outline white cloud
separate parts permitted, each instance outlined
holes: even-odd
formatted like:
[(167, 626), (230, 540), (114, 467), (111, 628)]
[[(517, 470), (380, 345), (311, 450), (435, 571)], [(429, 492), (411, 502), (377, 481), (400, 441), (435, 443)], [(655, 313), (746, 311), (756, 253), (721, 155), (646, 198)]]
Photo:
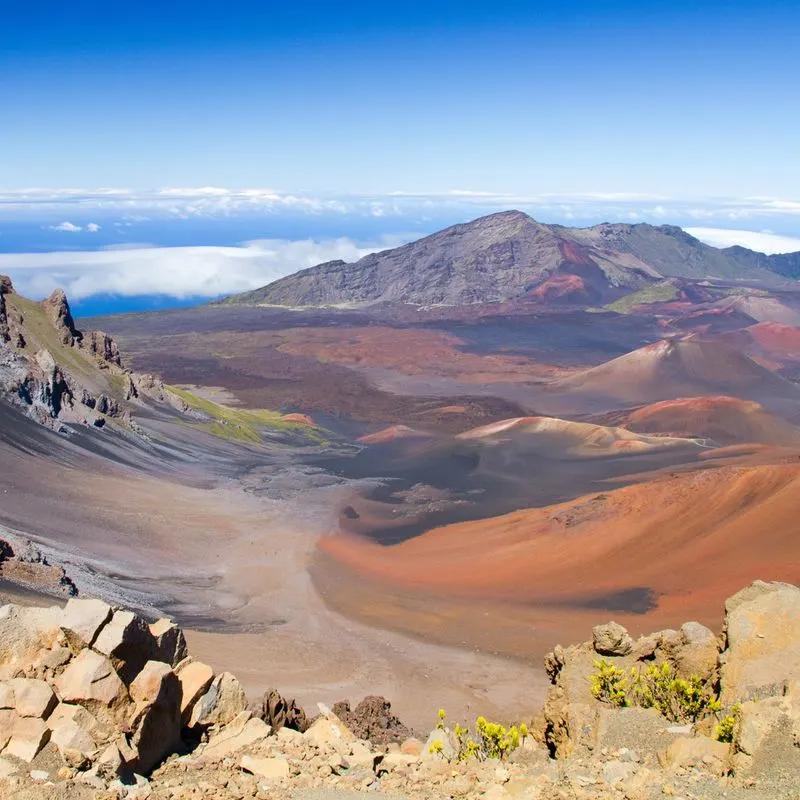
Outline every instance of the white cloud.
[(64, 232), (78, 232), (82, 230), (82, 227), (74, 224), (68, 221), (65, 221), (57, 225), (51, 227), (52, 231), (53, 230)]
[(759, 252), (769, 254), (796, 252), (800, 251), (800, 238), (778, 235), (768, 231), (757, 231), (701, 227), (688, 227), (683, 229), (696, 238), (715, 247), (723, 248), (738, 245)]
[(358, 243), (346, 237), (324, 241), (302, 240), (259, 240), (232, 247), (157, 247), (139, 246), (92, 251), (0, 254), (0, 274), (8, 274), (21, 294), (35, 298), (44, 297), (57, 287), (63, 288), (70, 297), (77, 299), (105, 293), (124, 296), (159, 294), (180, 298), (196, 296), (210, 297), (254, 289), (298, 270), (326, 261), (338, 259), (354, 261), (371, 252), (397, 245), (408, 239), (387, 238), (378, 242)]
[(575, 220), (622, 219), (634, 214), (654, 222), (693, 219), (723, 224), (746, 220), (759, 220), (800, 219), (800, 199), (771, 197), (670, 197), (653, 194), (614, 191), (558, 193), (542, 192), (494, 192), (468, 188), (443, 189), (439, 192), (390, 191), (376, 194), (349, 194), (290, 192), (269, 188), (230, 188), (207, 186), (137, 190), (121, 188), (79, 189), (49, 189), (39, 187), (15, 190), (0, 190), (0, 218), (21, 216), (51, 219), (63, 216), (76, 220), (101, 218), (105, 225), (115, 224), (106, 220), (109, 216), (128, 221), (202, 217), (232, 217), (244, 215), (347, 215), (363, 217), (420, 216), (434, 209), (446, 215), (474, 216), (504, 209), (518, 208), (546, 220), (564, 204), (569, 205)]
[(48, 227), (52, 230), (63, 232), (79, 232), (84, 231), (92, 233), (98, 232), (101, 228), (99, 224), (92, 222), (88, 223), (85, 227), (66, 221), (62, 222), (62, 223)]

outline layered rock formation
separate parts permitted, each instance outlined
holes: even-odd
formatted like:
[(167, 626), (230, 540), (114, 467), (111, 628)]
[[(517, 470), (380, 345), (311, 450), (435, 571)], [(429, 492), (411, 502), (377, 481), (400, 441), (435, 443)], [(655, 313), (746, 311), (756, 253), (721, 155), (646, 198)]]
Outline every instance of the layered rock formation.
[[(162, 800), (320, 797), (303, 791), (318, 787), (330, 798), (351, 797), (353, 791), (401, 792), (407, 799), (480, 798), (484, 800), (598, 798), (637, 800), (667, 796), (704, 797), (791, 798), (800, 784), (800, 589), (792, 585), (757, 582), (728, 600), (724, 630), (719, 636), (695, 622), (635, 640), (615, 622), (595, 627), (592, 641), (568, 648), (556, 648), (545, 661), (553, 686), (541, 716), (525, 727), (505, 757), (459, 757), (465, 734), (440, 722), (425, 742), (410, 736), (382, 698), (367, 698), (354, 712), (341, 704), (341, 717), (320, 703), (318, 716), (310, 723), (293, 704), (271, 691), (251, 709), (237, 679), (190, 658), (181, 631), (167, 619), (149, 624), (132, 613), (93, 599), (73, 599), (63, 608), (0, 607), (0, 796), (27, 798), (128, 798)], [(668, 718), (657, 709), (608, 703), (591, 690), (598, 662), (626, 670), (639, 664), (668, 665), (678, 680), (697, 681), (719, 696), (722, 706), (688, 724)]]

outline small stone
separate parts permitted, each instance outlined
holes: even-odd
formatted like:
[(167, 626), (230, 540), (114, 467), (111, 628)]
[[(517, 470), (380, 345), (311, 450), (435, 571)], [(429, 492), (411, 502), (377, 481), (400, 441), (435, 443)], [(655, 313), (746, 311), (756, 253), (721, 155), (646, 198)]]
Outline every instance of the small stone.
[(623, 762), (619, 760), (612, 760), (603, 764), (602, 770), (603, 780), (608, 784), (614, 786), (631, 778), (636, 770), (635, 764), (628, 762)]
[(328, 716), (320, 716), (303, 735), (307, 740), (319, 746), (329, 746), (336, 747), (352, 743), (356, 738), (337, 717), (331, 714)]

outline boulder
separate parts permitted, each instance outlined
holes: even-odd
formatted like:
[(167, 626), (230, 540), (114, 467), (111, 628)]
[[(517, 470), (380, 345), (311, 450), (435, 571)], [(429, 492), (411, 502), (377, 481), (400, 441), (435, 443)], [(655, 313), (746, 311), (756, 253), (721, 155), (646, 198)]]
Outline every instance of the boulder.
[(265, 692), (262, 697), (251, 706), (252, 713), (267, 723), (276, 731), (286, 727), (302, 732), (306, 730), (310, 723), (304, 710), (292, 699), (284, 698), (275, 688)]
[(765, 741), (776, 727), (781, 723), (783, 717), (787, 715), (788, 709), (782, 698), (776, 697), (771, 697), (759, 702), (750, 701), (742, 704), (739, 711), (735, 734), (736, 750), (748, 756), (755, 756)]
[(112, 618), (113, 610), (108, 604), (100, 600), (89, 598), (85, 599), (71, 598), (67, 603), (64, 609), (61, 628), (73, 653), (77, 653), (84, 648), (92, 646), (104, 625)]
[(725, 707), (751, 698), (780, 694), (786, 681), (800, 678), (800, 588), (784, 583), (768, 583), (757, 581), (727, 600), (724, 632), (726, 647), (720, 658), (721, 701)]
[(51, 648), (56, 642), (61, 633), (60, 626), (63, 611), (58, 607), (45, 608), (23, 607), (10, 604), (0, 607), (0, 665), (14, 666), (20, 664), (29, 664), (41, 650)]
[[(100, 742), (110, 734), (110, 729), (104, 729), (98, 722), (83, 706), (61, 703), (56, 708), (48, 719), (48, 726), (51, 731), (50, 741), (57, 746), (62, 755), (68, 761), (80, 761), (90, 756), (97, 748)], [(73, 758), (74, 753), (79, 754), (80, 758)]]
[(662, 642), (657, 655), (661, 656), (672, 664), (678, 677), (686, 679), (695, 674), (705, 680), (711, 680), (716, 674), (719, 656), (719, 642), (717, 636), (705, 626), (695, 621), (684, 623), (676, 634), (671, 631), (662, 633)]
[(456, 751), (452, 741), (452, 737), (448, 731), (443, 729), (435, 729), (430, 734), (422, 747), (420, 755), (420, 760), (425, 761), (445, 760), (450, 762), (456, 755)]
[(594, 626), (593, 631), (593, 645), (595, 652), (602, 655), (617, 656), (625, 656), (631, 653), (633, 646), (633, 641), (625, 628), (614, 621), (602, 625)]
[(349, 744), (357, 740), (356, 736), (326, 707), (320, 704), (321, 714), (304, 733), (304, 738), (323, 749), (327, 748), (339, 750), (346, 749)]
[(4, 682), (7, 696), (9, 692), (13, 695), (13, 705), (8, 706), (8, 696), (3, 703), (4, 707), (13, 707), (20, 717), (31, 717), (46, 719), (57, 703), (57, 699), (51, 687), (43, 680), (24, 678), (15, 678)]
[(7, 756), (11, 755), (30, 763), (47, 743), (50, 736), (50, 731), (45, 721), (39, 718), (31, 717), (16, 717), (11, 723), (10, 728), (11, 736), (2, 753)]
[(82, 651), (68, 666), (56, 680), (56, 691), (63, 702), (81, 705), (102, 721), (112, 720), (117, 721), (124, 717), (130, 700), (126, 688), (117, 674), (109, 658), (87, 649)]
[(239, 762), (242, 769), (260, 778), (267, 780), (280, 780), (289, 777), (290, 772), (289, 763), (287, 759), (283, 757), (262, 757), (246, 754), (241, 757)]
[(206, 727), (213, 725), (223, 726), (227, 724), (248, 707), (247, 698), (244, 690), (238, 680), (230, 673), (224, 672), (214, 679), (208, 689), (195, 703), (191, 711), (188, 726), (192, 728), (197, 726)]
[(99, 633), (93, 645), (93, 649), (109, 657), (123, 682), (128, 685), (155, 654), (155, 641), (146, 622), (133, 612), (118, 609), (114, 611), (112, 616)]
[(154, 641), (154, 660), (162, 661), (174, 667), (187, 657), (187, 645), (182, 630), (169, 619), (163, 618), (151, 624), (149, 629)]
[(181, 722), (181, 684), (169, 665), (158, 661), (149, 661), (130, 685), (130, 696), (136, 705), (129, 721), (129, 727), (132, 732), (130, 742), (138, 754), (132, 766), (136, 772), (146, 774), (160, 761), (180, 744)]
[(195, 661), (189, 661), (177, 667), (177, 676), (180, 683), (182, 695), (181, 704), (181, 712), (183, 725), (189, 722), (194, 705), (210, 686), (214, 677), (213, 669), (204, 663)]
[(200, 760), (206, 762), (213, 762), (221, 760), (268, 737), (272, 729), (260, 719), (252, 717), (249, 711), (244, 711), (230, 723), (222, 728), (212, 736), (202, 750)]
[(363, 699), (353, 710), (347, 702), (337, 703), (331, 710), (357, 738), (368, 740), (374, 744), (387, 744), (391, 742), (401, 742), (410, 737), (411, 732), (391, 710), (391, 703), (383, 697), (372, 695)]

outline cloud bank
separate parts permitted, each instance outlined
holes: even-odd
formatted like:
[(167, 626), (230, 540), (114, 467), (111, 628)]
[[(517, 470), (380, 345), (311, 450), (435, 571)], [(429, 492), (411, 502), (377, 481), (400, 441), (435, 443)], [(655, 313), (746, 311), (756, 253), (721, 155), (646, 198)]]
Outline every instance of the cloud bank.
[[(411, 238), (407, 236), (386, 236), (372, 242), (359, 242), (347, 237), (318, 241), (314, 240), (265, 239), (247, 242), (238, 246), (159, 247), (144, 245), (113, 245), (101, 250), (0, 254), (0, 274), (9, 274), (19, 292), (33, 298), (44, 297), (57, 287), (63, 288), (72, 299), (79, 300), (98, 295), (129, 297), (143, 295), (163, 295), (179, 299), (213, 297), (251, 290), (304, 268), (335, 259), (352, 262), (372, 252), (400, 245)], [(701, 227), (685, 229), (692, 235), (714, 246), (725, 247), (736, 244), (767, 253), (800, 251), (800, 238), (778, 236), (768, 232)]]
[(36, 253), (0, 254), (0, 274), (8, 274), (21, 294), (34, 298), (45, 297), (57, 287), (64, 288), (68, 296), (77, 300), (101, 294), (122, 296), (167, 295), (175, 298), (212, 297), (254, 289), (298, 270), (326, 261), (338, 259), (354, 261), (372, 252), (401, 244), (403, 240), (392, 238), (370, 243), (358, 243), (347, 237), (323, 241), (303, 240), (259, 240), (232, 247), (203, 246), (191, 247), (152, 247), (140, 246), (92, 251), (65, 251)]
[(698, 227), (689, 227), (684, 228), (689, 234), (706, 243), (719, 248), (724, 248), (736, 245), (767, 254), (774, 254), (800, 251), (800, 238), (777, 235), (769, 231), (755, 231)]
[(0, 218), (100, 214), (126, 219), (149, 217), (178, 219), (256, 215), (355, 216), (376, 218), (463, 212), (468, 216), (511, 208), (518, 208), (548, 219), (580, 220), (594, 219), (666, 222), (693, 220), (699, 223), (717, 220), (735, 221), (766, 219), (800, 221), (800, 199), (781, 197), (672, 197), (660, 195), (622, 192), (546, 193), (502, 193), (459, 188), (436, 192), (393, 191), (372, 195), (289, 192), (266, 188), (237, 188), (207, 187), (175, 187), (147, 190), (125, 188), (75, 189), (32, 188), (26, 189), (0, 189)]

